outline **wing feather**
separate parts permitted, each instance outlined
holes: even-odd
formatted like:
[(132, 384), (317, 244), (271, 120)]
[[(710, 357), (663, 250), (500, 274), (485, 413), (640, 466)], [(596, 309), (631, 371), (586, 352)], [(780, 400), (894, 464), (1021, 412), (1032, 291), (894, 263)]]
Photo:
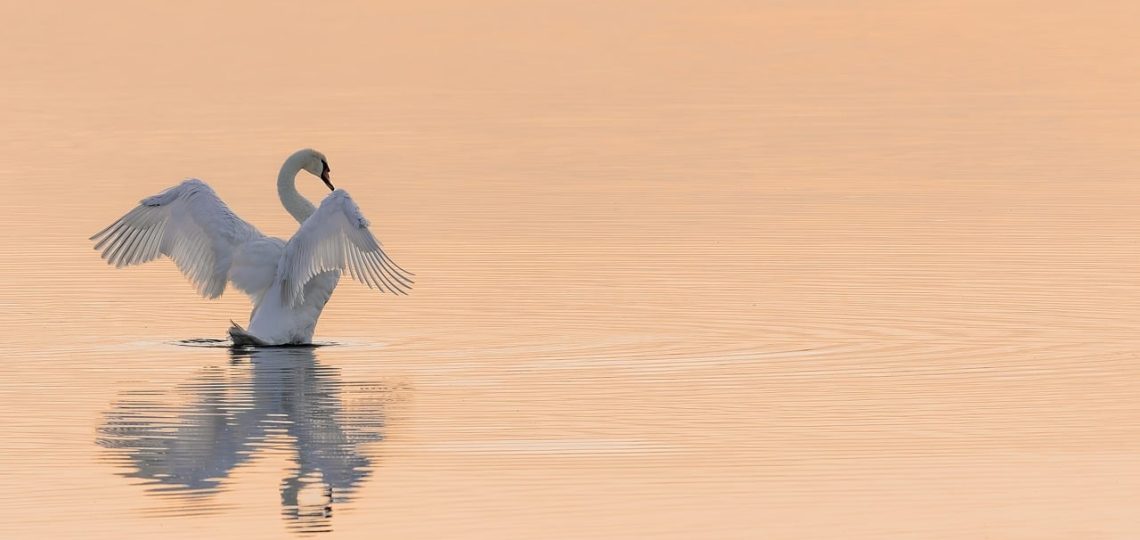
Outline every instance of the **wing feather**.
[(369, 229), (369, 223), (347, 192), (338, 189), (325, 198), (318, 209), (303, 223), (298, 231), (287, 243), (283, 263), (284, 292), (291, 306), (304, 303), (304, 286), (317, 275), (331, 271), (346, 271), (355, 280), (363, 283), (369, 287), (396, 294), (407, 294), (413, 283), (411, 273), (395, 265), (385, 253)]
[(201, 296), (214, 299), (223, 293), (234, 257), (242, 245), (251, 240), (265, 237), (258, 230), (234, 214), (207, 184), (197, 179), (190, 179), (147, 199), (90, 239), (96, 241), (95, 248), (108, 263), (117, 267), (136, 265), (151, 261), (165, 255), (171, 258), (179, 269), (192, 283)]

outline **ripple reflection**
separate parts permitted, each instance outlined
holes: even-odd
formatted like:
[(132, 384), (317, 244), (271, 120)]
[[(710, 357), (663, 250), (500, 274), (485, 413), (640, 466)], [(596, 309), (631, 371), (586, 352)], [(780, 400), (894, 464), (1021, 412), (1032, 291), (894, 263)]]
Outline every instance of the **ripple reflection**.
[(319, 364), (314, 348), (231, 349), (227, 366), (205, 368), (191, 380), (167, 391), (128, 390), (114, 403), (99, 431), (98, 444), (114, 451), (111, 459), (127, 469), (123, 476), (143, 479), (151, 495), (176, 498), (188, 504), (179, 505), (179, 513), (209, 512), (218, 509), (201, 503), (202, 499), (225, 489), (230, 473), (266, 448), (292, 452), (292, 466), (280, 484), (282, 512), (290, 529), (303, 532), (330, 531), (333, 505), (349, 501), (358, 486), (371, 474), (371, 461), (362, 445), (382, 439), (383, 405), (391, 391), (379, 383), (343, 383), (338, 368)]

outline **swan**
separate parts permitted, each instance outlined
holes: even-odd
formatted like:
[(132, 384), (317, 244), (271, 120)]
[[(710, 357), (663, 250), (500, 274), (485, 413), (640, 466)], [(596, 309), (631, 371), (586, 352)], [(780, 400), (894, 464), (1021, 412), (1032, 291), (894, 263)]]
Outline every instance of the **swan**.
[[(247, 330), (232, 322), (229, 332), (235, 346), (268, 346), (310, 344), (318, 320), (343, 272), (372, 288), (403, 295), (412, 287), (411, 273), (394, 263), (368, 228), (370, 224), (346, 190), (333, 188), (327, 158), (314, 149), (302, 149), (289, 156), (280, 168), (277, 181), (278, 196), (285, 209), (301, 226), (288, 241), (268, 236), (237, 216), (204, 181), (192, 178), (141, 201), (139, 205), (90, 238), (107, 263), (117, 268), (141, 264), (167, 255), (205, 299), (220, 297), (228, 284), (249, 296), (253, 304)], [(321, 179), (331, 191), (317, 208), (296, 190), (296, 176), (303, 170)]]

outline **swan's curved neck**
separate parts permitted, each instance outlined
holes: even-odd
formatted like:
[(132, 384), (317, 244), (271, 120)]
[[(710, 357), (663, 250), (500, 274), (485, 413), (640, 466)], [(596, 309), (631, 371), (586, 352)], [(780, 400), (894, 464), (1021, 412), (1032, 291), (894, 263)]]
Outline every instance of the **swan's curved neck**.
[(295, 185), (296, 175), (303, 168), (306, 156), (295, 154), (287, 159), (282, 166), (278, 176), (277, 185), (279, 197), (284, 207), (299, 223), (303, 223), (315, 210), (315, 206), (297, 191)]

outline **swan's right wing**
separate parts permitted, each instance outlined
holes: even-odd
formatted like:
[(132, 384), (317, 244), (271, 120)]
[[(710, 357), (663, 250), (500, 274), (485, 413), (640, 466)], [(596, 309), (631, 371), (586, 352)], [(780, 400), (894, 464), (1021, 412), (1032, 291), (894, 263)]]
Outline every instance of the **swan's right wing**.
[[(220, 296), (224, 290), (234, 258), (241, 246), (250, 240), (264, 237), (255, 228), (235, 215), (206, 183), (196, 179), (190, 179), (159, 194), (142, 200), (140, 205), (91, 238), (97, 242), (95, 248), (108, 263), (119, 267), (144, 263), (164, 255), (169, 256), (202, 296), (212, 299)], [(266, 271), (272, 276), (273, 265)]]
[(295, 306), (303, 303), (306, 283), (324, 272), (347, 270), (354, 279), (381, 290), (405, 295), (412, 285), (411, 274), (394, 263), (383, 250), (369, 229), (370, 224), (347, 192), (338, 188), (327, 196), (316, 211), (305, 221), (286, 245), (282, 270), (286, 299), (289, 304)]

